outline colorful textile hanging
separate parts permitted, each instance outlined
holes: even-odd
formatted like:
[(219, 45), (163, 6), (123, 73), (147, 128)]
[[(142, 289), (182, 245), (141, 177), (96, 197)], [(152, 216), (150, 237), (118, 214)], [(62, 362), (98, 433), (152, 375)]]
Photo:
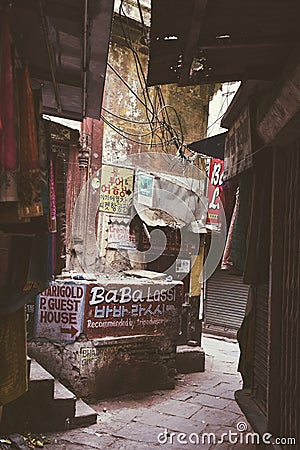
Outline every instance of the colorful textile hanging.
[(18, 310), (8, 315), (1, 316), (0, 327), (0, 355), (1, 359), (0, 370), (0, 406), (11, 402), (26, 392), (28, 387), (27, 372), (26, 343), (26, 337), (25, 308), (23, 307)]
[(0, 12), (0, 201), (9, 202), (18, 200), (17, 187), (17, 158), (16, 135), (15, 106), (14, 93), (13, 73), (10, 38), (9, 21), (8, 14)]
[(232, 243), (235, 225), (237, 218), (239, 206), (239, 189), (237, 189), (236, 193), (236, 197), (235, 204), (232, 215), (228, 232), (226, 243), (222, 260), (221, 265), (221, 269), (224, 270), (232, 270), (233, 268), (232, 253)]
[(20, 203), (19, 214), (21, 218), (40, 216), (43, 214), (42, 208), (41, 189), (41, 180), (39, 168), (39, 161), (36, 122), (33, 97), (28, 69), (27, 67), (18, 71), (19, 104), (20, 112), (20, 170), (19, 193), (19, 199)]
[(51, 159), (50, 162), (50, 216), (49, 231), (54, 233), (57, 231), (56, 216), (56, 202), (55, 183), (54, 176), (53, 163)]
[(247, 247), (247, 239), (248, 229), (250, 218), (250, 210), (249, 205), (251, 201), (252, 183), (252, 178), (251, 173), (247, 172), (240, 176), (239, 185), (239, 205), (238, 212), (234, 226), (234, 230), (232, 238), (231, 252), (232, 262), (236, 273), (240, 274), (244, 273), (246, 257)]

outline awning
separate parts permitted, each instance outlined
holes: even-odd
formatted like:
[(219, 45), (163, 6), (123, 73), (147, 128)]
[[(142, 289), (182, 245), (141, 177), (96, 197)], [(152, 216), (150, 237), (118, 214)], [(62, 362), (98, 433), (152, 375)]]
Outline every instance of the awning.
[(150, 43), (150, 57), (148, 75), (148, 85), (175, 83), (182, 86), (210, 83), (251, 79), (271, 79), (280, 67), (284, 65), (289, 55), (298, 46), (300, 34), (299, 20), (300, 12), (300, 4), (299, 0), (182, 0), (152, 0)]
[(220, 159), (224, 160), (224, 155), (225, 139), (228, 132), (226, 132), (194, 142), (188, 145), (188, 148), (197, 153), (205, 155), (211, 157)]
[(11, 31), (21, 60), (28, 64), (31, 78), (37, 80), (42, 87), (43, 109), (44, 113), (81, 121), (85, 117), (100, 118), (100, 113), (105, 76), (114, 0), (13, 0), (9, 10), (11, 19)]

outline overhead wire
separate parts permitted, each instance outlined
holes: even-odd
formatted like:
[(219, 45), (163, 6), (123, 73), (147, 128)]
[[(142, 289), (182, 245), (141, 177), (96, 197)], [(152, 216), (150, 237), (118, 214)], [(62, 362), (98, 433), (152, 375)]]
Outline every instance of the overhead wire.
[[(115, 128), (124, 133), (132, 136), (139, 137), (144, 137), (149, 135), (153, 132), (151, 131), (150, 131), (146, 133), (133, 133), (126, 130), (124, 130), (118, 127), (117, 125), (113, 124), (112, 124)], [(108, 123), (109, 121), (104, 117), (106, 116), (101, 115), (102, 120), (105, 119)], [(159, 127), (156, 128), (159, 129)]]
[[(135, 97), (145, 109), (145, 113), (147, 118), (147, 122), (142, 122), (123, 117), (102, 107), (105, 112), (121, 120), (124, 120), (136, 124), (150, 127), (151, 131), (144, 133), (132, 133), (120, 128), (111, 122), (102, 114), (101, 119), (116, 132), (124, 138), (141, 145), (156, 146), (161, 146), (163, 150), (167, 152), (165, 147), (174, 144), (178, 150), (182, 150), (184, 138), (182, 126), (178, 113), (174, 107), (165, 103), (160, 86), (157, 87), (158, 96), (160, 105), (158, 109), (150, 94), (140, 57), (131, 38), (129, 30), (126, 32), (123, 18), (125, 18), (128, 30), (130, 28), (129, 19), (124, 8), (124, 0), (121, 0), (119, 8), (119, 18), (124, 38), (127, 45), (133, 55), (138, 80), (142, 93), (142, 98), (117, 71), (109, 62), (108, 66), (113, 72)], [(137, 0), (138, 7), (144, 34), (146, 36), (147, 32), (140, 1)], [(173, 109), (179, 128), (180, 136), (171, 121), (168, 110)], [(128, 137), (128, 136), (139, 137), (143, 137), (151, 135), (151, 139), (149, 143), (141, 142)], [(160, 141), (158, 144), (157, 139)]]
[(115, 117), (121, 120), (141, 125), (147, 125), (149, 124), (148, 121), (140, 121), (132, 119), (122, 116), (119, 115), (113, 112), (108, 110), (102, 106), (102, 110), (106, 113)]
[(146, 38), (147, 36), (146, 26), (145, 24), (143, 15), (141, 5), (140, 0), (137, 0), (138, 7), (141, 20), (141, 21), (143, 28), (144, 37)]
[(107, 64), (108, 66), (115, 74), (130, 91), (140, 102), (143, 106), (151, 112), (151, 111), (148, 106), (139, 96), (131, 87), (128, 83), (108, 61)]
[[(108, 121), (107, 120), (104, 116), (100, 116), (104, 123), (105, 123), (111, 128), (118, 134), (127, 140), (142, 145), (149, 146), (149, 143), (147, 142), (143, 142), (135, 140), (125, 135), (124, 134), (123, 130), (121, 130), (116, 127)], [(154, 146), (160, 146), (163, 144), (159, 143), (155, 143), (151, 145)]]
[[(110, 69), (111, 69), (120, 80), (140, 102), (143, 106), (151, 111), (148, 106), (139, 96), (131, 87), (128, 83), (109, 62), (108, 65)], [(126, 136), (122, 133), (126, 132), (123, 130), (117, 129), (117, 127), (109, 122), (103, 115), (102, 119), (105, 119), (106, 124), (110, 126), (111, 128), (115, 128), (115, 131), (119, 133), (122, 137), (126, 138)], [(171, 141), (172, 143), (172, 138), (165, 143), (170, 144)], [(132, 143), (133, 142), (139, 143), (140, 142), (131, 139)], [(155, 145), (151, 143), (149, 144), (143, 143), (143, 145)], [(154, 144), (157, 145), (163, 145), (162, 142), (159, 144)], [(157, 136), (161, 141), (161, 139), (157, 134)], [(149, 125), (149, 122), (144, 123)], [(128, 120), (132, 122), (132, 120), (128, 119)]]
[[(128, 46), (131, 50), (133, 54), (135, 61), (138, 76), (139, 80), (143, 93), (146, 92), (146, 95), (144, 95), (145, 103), (147, 103), (147, 99), (149, 100), (151, 107), (154, 113), (154, 107), (153, 102), (149, 93), (145, 75), (143, 69), (140, 59), (139, 55), (135, 49), (129, 32), (128, 37), (123, 24), (122, 16), (122, 12), (127, 21), (128, 26), (128, 17), (123, 7), (124, 0), (121, 0), (119, 11), (120, 15), (121, 26), (123, 31), (124, 36)], [(143, 28), (145, 34), (145, 24), (139, 0), (137, 0)], [(170, 131), (174, 130), (169, 119), (167, 123), (164, 119), (163, 123), (166, 127), (166, 123), (169, 130)], [(180, 120), (176, 110), (176, 115), (181, 129), (181, 133), (183, 136)], [(149, 122), (150, 127), (154, 120), (153, 114), (151, 120), (148, 116)], [(159, 120), (157, 113), (155, 116), (155, 120)], [(166, 106), (164, 100), (163, 98), (163, 105)]]
[[(128, 36), (124, 27), (122, 15), (123, 11), (123, 15), (126, 19), (128, 28), (129, 29), (128, 17), (123, 7), (124, 0), (121, 0), (119, 8), (119, 14), (120, 22), (123, 34), (126, 42), (129, 48), (132, 52), (134, 58), (137, 71), (137, 75), (140, 83), (145, 101), (147, 104), (147, 97), (152, 108), (152, 115), (153, 113), (154, 107), (150, 96), (147, 87), (146, 80), (140, 59), (135, 49), (129, 32)], [(142, 75), (143, 84), (141, 80)], [(140, 13), (142, 14), (141, 8)], [(153, 115), (152, 118), (153, 121)], [(150, 118), (149, 121), (150, 123)]]

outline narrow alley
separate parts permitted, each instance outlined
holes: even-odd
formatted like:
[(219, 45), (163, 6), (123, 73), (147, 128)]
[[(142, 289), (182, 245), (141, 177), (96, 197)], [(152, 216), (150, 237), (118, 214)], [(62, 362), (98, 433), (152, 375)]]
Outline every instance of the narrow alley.
[(0, 450), (67, 450), (223, 449), (300, 450), (300, 234), (300, 51), (300, 0), (21, 0), (0, 0)]
[[(250, 427), (234, 399), (234, 391), (241, 387), (240, 375), (237, 370), (239, 351), (237, 341), (226, 338), (208, 335), (203, 335), (203, 347), (206, 353), (206, 369), (204, 373), (178, 374), (175, 389), (130, 395), (107, 400), (102, 400), (91, 405), (99, 415), (98, 423), (89, 427), (46, 435), (49, 442), (46, 446), (46, 450), (83, 450), (96, 449), (149, 450), (159, 447), (176, 450), (181, 448), (190, 449), (233, 449), (256, 448), (253, 444), (245, 443), (247, 433), (251, 433)], [(198, 442), (195, 433), (200, 437)], [(231, 429), (232, 435), (228, 436)]]

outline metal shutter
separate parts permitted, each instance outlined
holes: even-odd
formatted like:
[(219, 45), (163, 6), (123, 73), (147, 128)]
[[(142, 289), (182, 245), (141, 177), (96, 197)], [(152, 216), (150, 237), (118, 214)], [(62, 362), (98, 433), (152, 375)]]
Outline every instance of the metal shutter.
[(205, 306), (205, 324), (220, 326), (231, 329), (238, 329), (240, 326), (244, 316), (246, 306), (249, 287), (244, 284), (241, 276), (230, 274), (226, 271), (218, 269), (215, 272), (207, 282), (207, 286)]
[[(280, 392), (280, 404), (278, 407), (281, 413), (280, 418), (281, 419), (280, 428), (278, 431), (280, 436), (292, 436), (296, 438), (297, 444), (297, 448), (300, 444), (300, 272), (299, 268), (300, 262), (300, 245), (299, 240), (300, 218), (300, 193), (299, 189), (300, 177), (300, 142), (288, 149), (287, 156), (287, 175), (283, 188), (285, 203), (285, 210), (281, 216), (273, 220), (283, 220), (284, 235), (283, 236), (282, 282), (281, 341), (281, 354), (280, 363), (281, 369), (278, 375), (278, 380)], [(296, 447), (292, 445), (287, 445), (283, 447), (288, 450)], [(272, 383), (276, 383), (276, 374), (273, 375)]]
[(253, 379), (254, 399), (265, 415), (267, 411), (267, 398), (268, 376), (268, 325), (269, 321), (268, 319), (269, 295), (268, 297), (269, 288), (268, 284), (257, 286), (255, 317), (255, 341), (254, 345), (255, 347), (254, 358)]

